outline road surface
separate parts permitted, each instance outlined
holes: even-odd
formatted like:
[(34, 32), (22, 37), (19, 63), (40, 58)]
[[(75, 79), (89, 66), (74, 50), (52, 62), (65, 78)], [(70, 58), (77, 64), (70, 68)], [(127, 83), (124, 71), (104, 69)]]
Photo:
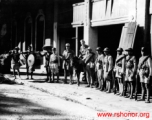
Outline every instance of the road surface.
[(14, 85), (4, 84), (0, 84), (0, 120), (96, 120), (97, 118), (97, 111), (94, 110), (83, 105), (68, 101), (52, 96), (51, 95), (44, 92), (39, 91), (26, 86), (13, 84)]

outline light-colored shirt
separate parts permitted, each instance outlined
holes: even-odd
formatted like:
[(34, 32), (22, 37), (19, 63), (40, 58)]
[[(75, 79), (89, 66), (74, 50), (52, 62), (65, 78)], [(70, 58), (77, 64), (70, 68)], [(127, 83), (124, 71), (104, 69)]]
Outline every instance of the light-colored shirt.
[(105, 72), (110, 72), (113, 68), (113, 59), (111, 55), (106, 55), (104, 58), (104, 66), (103, 67)]

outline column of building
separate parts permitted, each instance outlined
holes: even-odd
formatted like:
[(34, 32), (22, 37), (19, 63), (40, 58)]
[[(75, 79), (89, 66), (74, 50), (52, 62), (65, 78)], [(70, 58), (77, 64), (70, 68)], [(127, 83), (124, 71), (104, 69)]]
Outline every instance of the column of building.
[(97, 28), (95, 28), (91, 27), (91, 22), (90, 24), (91, 18), (91, 0), (85, 0), (85, 14), (84, 29), (84, 39), (86, 43), (87, 44), (91, 47), (93, 51), (94, 51), (98, 44), (98, 32)]
[(57, 48), (57, 52), (59, 52), (59, 47), (58, 34), (58, 0), (54, 0), (54, 17), (53, 30), (53, 47), (56, 47)]

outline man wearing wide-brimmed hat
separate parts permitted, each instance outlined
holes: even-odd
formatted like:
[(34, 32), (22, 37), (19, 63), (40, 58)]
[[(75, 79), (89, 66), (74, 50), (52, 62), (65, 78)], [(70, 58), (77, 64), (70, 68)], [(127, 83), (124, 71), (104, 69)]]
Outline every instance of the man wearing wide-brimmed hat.
[(17, 72), (19, 76), (20, 79), (20, 69), (19, 71), (20, 65), (20, 61), (19, 63), (20, 58), (20, 54), (18, 53), (19, 49), (19, 47), (15, 47), (13, 51), (13, 54), (12, 52), (10, 56), (12, 57), (11, 62), (11, 67), (13, 70), (13, 74), (16, 80), (15, 70), (17, 70)]
[(124, 91), (124, 96), (127, 97), (128, 97), (126, 94), (128, 82), (130, 86), (130, 93), (129, 98), (132, 99), (133, 97), (133, 91), (135, 86), (134, 85), (137, 68), (137, 65), (136, 58), (133, 54), (133, 49), (131, 48), (129, 48), (125, 50), (127, 53), (125, 67), (126, 68), (125, 75)]
[(110, 93), (111, 91), (113, 76), (112, 77), (113, 74), (113, 59), (111, 55), (110, 54), (110, 50), (107, 46), (105, 49), (104, 47), (104, 51), (103, 49), (105, 55), (104, 59), (104, 63), (103, 67), (104, 71), (104, 87), (107, 88), (107, 91), (105, 92)]
[(101, 90), (102, 92), (103, 88), (103, 69), (104, 55), (102, 52), (101, 47), (97, 47), (96, 50), (97, 56), (95, 62), (96, 66), (95, 67), (96, 74), (97, 76), (98, 84), (99, 84), (97, 89)]
[[(144, 101), (147, 103), (151, 102), (150, 101), (150, 82), (152, 79), (152, 60), (149, 54), (148, 55), (148, 51), (146, 47), (142, 47), (141, 50), (141, 56), (139, 60), (138, 68), (138, 72), (140, 80), (142, 91), (141, 98), (138, 100), (143, 101)], [(146, 87), (147, 97), (146, 101), (145, 100), (145, 89)]]
[(70, 49), (70, 45), (71, 44), (67, 43), (65, 45), (66, 48), (63, 52), (62, 56), (63, 62), (64, 76), (65, 78), (64, 83), (67, 83), (67, 72), (69, 72), (70, 76), (70, 84), (71, 84), (74, 82), (72, 81), (73, 77), (72, 79), (73, 73), (73, 65), (72, 67), (73, 58), (75, 55), (74, 56), (74, 51)]
[(39, 52), (40, 56), (44, 57), (43, 56), (45, 57), (45, 65), (47, 77), (46, 82), (51, 82), (51, 72), (49, 64), (50, 59), (50, 55), (53, 53), (51, 51), (52, 47), (47, 41), (43, 47), (42, 46), (43, 52)]
[(114, 92), (115, 94), (117, 89), (118, 91), (119, 89), (119, 93), (118, 93), (121, 97), (123, 94), (123, 85), (125, 70), (125, 56), (126, 55), (122, 54), (123, 50), (122, 48), (118, 48), (117, 51), (117, 57), (115, 61), (115, 67), (114, 68), (115, 76), (117, 80), (115, 80), (114, 85), (114, 89), (115, 87)]

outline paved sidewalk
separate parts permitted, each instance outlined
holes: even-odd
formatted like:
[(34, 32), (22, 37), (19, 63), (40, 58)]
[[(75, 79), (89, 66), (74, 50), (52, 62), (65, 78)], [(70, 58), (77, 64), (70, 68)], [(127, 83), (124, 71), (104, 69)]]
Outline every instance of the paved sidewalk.
[[(63, 99), (72, 101), (78, 103), (82, 104), (98, 111), (103, 112), (144, 112), (148, 113), (147, 112), (151, 114), (150, 119), (151, 120), (152, 118), (152, 97), (151, 99), (151, 103), (147, 104), (143, 102), (138, 102), (133, 99), (131, 100), (128, 98), (121, 97), (113, 94), (114, 93), (108, 93), (102, 92), (93, 88), (86, 88), (85, 85), (87, 84), (80, 84), (79, 88), (76, 84), (71, 85), (67, 84), (63, 84), (62, 81), (62, 76), (60, 82), (61, 83), (46, 83), (45, 80), (46, 77), (44, 76), (34, 76), (34, 80), (25, 80), (26, 76), (21, 76), (22, 78), (22, 80), (15, 80), (15, 81), (31, 87), (42, 91)], [(14, 79), (9, 76), (10, 75), (5, 75), (5, 77), (9, 77), (12, 81)]]

